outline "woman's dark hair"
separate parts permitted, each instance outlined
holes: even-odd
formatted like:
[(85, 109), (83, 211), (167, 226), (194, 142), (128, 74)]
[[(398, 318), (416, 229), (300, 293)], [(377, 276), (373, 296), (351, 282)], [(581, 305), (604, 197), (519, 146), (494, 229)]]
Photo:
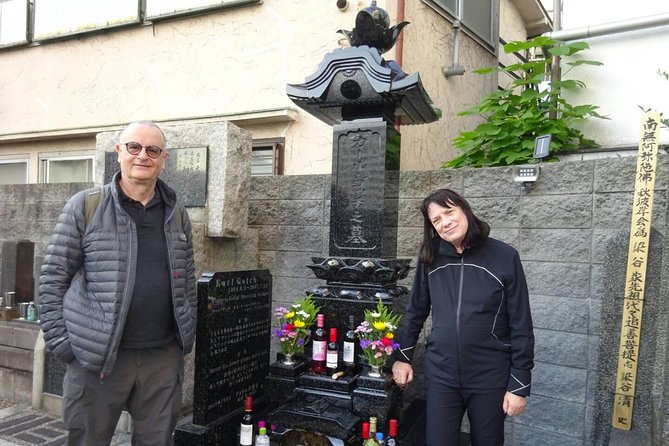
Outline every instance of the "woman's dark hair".
[(454, 191), (449, 189), (440, 189), (435, 191), (423, 200), (421, 207), (421, 212), (423, 216), (424, 228), (423, 240), (419, 249), (418, 255), (419, 261), (426, 265), (432, 263), (438, 244), (435, 240), (440, 238), (430, 220), (428, 214), (428, 208), (433, 203), (446, 208), (459, 207), (464, 213), (468, 222), (468, 228), (463, 243), (463, 247), (469, 247), (478, 241), (484, 240), (488, 237), (490, 229), (489, 225), (474, 215), (468, 202), (460, 195)]

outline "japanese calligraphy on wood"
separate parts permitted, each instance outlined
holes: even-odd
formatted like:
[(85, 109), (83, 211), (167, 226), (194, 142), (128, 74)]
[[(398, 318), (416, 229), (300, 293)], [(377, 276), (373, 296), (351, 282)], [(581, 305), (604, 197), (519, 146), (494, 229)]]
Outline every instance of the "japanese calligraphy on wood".
[(643, 305), (652, 213), (660, 121), (659, 113), (650, 111), (643, 116), (637, 164), (635, 187), (628, 255), (627, 271), (625, 285), (616, 382), (612, 423), (614, 428), (626, 430), (631, 429), (639, 351)]

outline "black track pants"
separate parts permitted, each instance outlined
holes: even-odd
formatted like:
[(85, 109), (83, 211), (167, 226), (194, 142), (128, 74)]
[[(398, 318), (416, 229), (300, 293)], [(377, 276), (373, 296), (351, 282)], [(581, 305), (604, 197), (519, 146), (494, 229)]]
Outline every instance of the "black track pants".
[(428, 384), (426, 391), (427, 396), (426, 419), (426, 444), (430, 446), (459, 446), (459, 440), (462, 421), (465, 411), (467, 412), (471, 430), (471, 446), (502, 446), (504, 442), (504, 424), (505, 416), (502, 406), (506, 389), (460, 389)]

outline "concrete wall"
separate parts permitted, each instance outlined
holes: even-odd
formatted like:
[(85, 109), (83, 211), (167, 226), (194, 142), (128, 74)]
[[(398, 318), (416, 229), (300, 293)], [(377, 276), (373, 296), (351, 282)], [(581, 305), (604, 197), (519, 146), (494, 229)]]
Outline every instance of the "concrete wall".
[[(606, 429), (610, 424), (610, 406), (600, 409), (596, 393), (599, 377), (608, 381), (611, 369), (601, 367), (599, 345), (604, 335), (615, 338), (603, 354), (616, 356), (620, 327), (612, 324), (600, 325), (602, 302), (623, 297), (623, 287), (613, 297), (608, 288), (606, 253), (613, 239), (620, 239), (630, 228), (636, 161), (630, 158), (544, 164), (539, 182), (529, 191), (513, 182), (510, 168), (471, 169), (421, 172), (404, 172), (400, 174), (398, 257), (414, 258), (422, 233), (419, 204), (432, 190), (442, 187), (454, 188), (468, 198), (476, 214), (491, 224), (492, 236), (508, 242), (519, 250), (527, 277), (535, 326), (536, 352), (532, 394), (524, 414), (507, 422), (507, 445), (583, 446), (595, 444), (596, 429)], [(273, 272), (274, 298), (276, 305), (292, 302), (317, 282), (306, 267), (312, 255), (327, 254), (329, 175), (253, 179), (249, 223), (259, 231), (259, 263)], [(658, 164), (652, 228), (662, 235), (667, 230), (667, 197), (669, 177), (669, 157), (663, 156)], [(666, 310), (648, 327), (663, 332), (667, 319)], [(660, 358), (667, 352), (665, 340), (653, 343)], [(667, 265), (657, 258), (661, 270), (654, 269), (651, 274), (667, 275)], [(647, 415), (651, 411), (650, 402), (636, 402), (645, 406)], [(609, 320), (620, 322), (621, 315), (612, 314)], [(662, 383), (666, 372), (654, 372)], [(595, 423), (601, 412), (609, 415)], [(626, 252), (626, 245), (614, 247)]]
[[(636, 161), (631, 158), (611, 159), (544, 164), (538, 183), (529, 192), (513, 181), (510, 168), (471, 169), (442, 171), (404, 172), (400, 174), (398, 257), (414, 258), (421, 236), (421, 220), (417, 209), (421, 200), (435, 188), (449, 187), (461, 192), (469, 199), (475, 212), (492, 225), (492, 236), (510, 243), (519, 250), (528, 280), (536, 335), (536, 366), (534, 371), (533, 390), (526, 413), (509, 421), (507, 435), (509, 445), (585, 446), (594, 444), (596, 410), (600, 402), (596, 391), (598, 379), (611, 371), (602, 368), (598, 361), (600, 355), (616, 355), (617, 349), (599, 351), (601, 339), (606, 335), (617, 336), (619, 328), (601, 324), (602, 302), (616, 298), (608, 288), (606, 250), (630, 228)], [(249, 229), (258, 233), (257, 265), (230, 265), (239, 269), (259, 267), (271, 269), (274, 284), (273, 297), (275, 306), (294, 301), (315, 284), (321, 284), (306, 267), (312, 255), (327, 255), (328, 240), (330, 175), (306, 175), (298, 176), (253, 178), (249, 205)], [(57, 215), (66, 198), (84, 185), (25, 186), (0, 186), (0, 205), (3, 221), (0, 238), (28, 238), (36, 242), (36, 256), (40, 256)], [(661, 236), (667, 229), (667, 196), (669, 185), (669, 156), (660, 156), (658, 164), (652, 228)], [(667, 321), (667, 313), (659, 312), (643, 326), (645, 330), (657, 329), (661, 332)], [(213, 248), (200, 233), (196, 241), (196, 250), (207, 253)], [(666, 262), (661, 259), (652, 273), (664, 278), (669, 274)], [(653, 348), (657, 355), (666, 354), (666, 339), (660, 335)], [(654, 367), (654, 376), (667, 383), (663, 362)], [(664, 279), (660, 295), (667, 296), (667, 283)], [(665, 237), (661, 237), (664, 253), (668, 252)], [(639, 400), (639, 408), (651, 403)], [(195, 224), (202, 217), (194, 213)], [(614, 314), (611, 320), (620, 321)]]

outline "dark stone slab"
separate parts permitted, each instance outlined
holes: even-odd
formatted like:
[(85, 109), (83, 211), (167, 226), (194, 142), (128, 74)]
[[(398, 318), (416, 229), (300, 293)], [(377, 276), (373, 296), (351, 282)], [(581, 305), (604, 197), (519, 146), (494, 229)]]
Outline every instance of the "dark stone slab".
[(256, 399), (264, 393), (263, 384), (269, 370), (271, 293), (271, 276), (268, 270), (204, 273), (198, 283), (198, 319), (196, 353), (195, 359), (194, 406), (193, 424), (206, 425), (241, 408), (245, 395), (253, 395)]
[(327, 374), (324, 375), (316, 374), (310, 371), (299, 377), (298, 381), (300, 388), (305, 388), (320, 389), (330, 391), (349, 393), (355, 387), (357, 379), (357, 375), (350, 376), (346, 375), (334, 380), (331, 375)]
[(34, 267), (34, 251), (35, 243), (28, 240), (19, 240), (16, 246), (16, 274), (15, 281), (16, 303), (23, 302), (35, 301), (35, 283), (33, 275)]
[(47, 350), (45, 356), (44, 379), (44, 383), (43, 392), (61, 396), (63, 395), (63, 383), (66, 370), (66, 365), (58, 359), (55, 356), (51, 351)]
[[(376, 119), (363, 119), (338, 124), (334, 127), (333, 144), (333, 166), (332, 171), (330, 236), (329, 253), (333, 256), (362, 257), (394, 257), (397, 251), (384, 248), (383, 230), (384, 225), (385, 167), (387, 124), (382, 118)], [(390, 224), (386, 221), (387, 227), (397, 227), (397, 224)]]
[[(176, 191), (181, 203), (188, 207), (202, 207), (206, 205), (207, 183), (208, 150), (205, 146), (196, 148), (169, 148), (169, 158), (164, 170), (161, 174), (161, 178), (172, 188)], [(117, 152), (106, 152), (105, 157), (105, 184), (110, 182), (118, 169)]]
[(317, 432), (341, 440), (348, 446), (356, 437), (361, 419), (350, 410), (350, 401), (342, 399), (324, 398), (316, 393), (311, 395), (303, 395), (271, 412), (267, 416), (267, 420), (273, 424), (287, 426), (298, 427), (303, 430)]
[(652, 444), (653, 424), (663, 416), (654, 405), (657, 397), (655, 393), (658, 369), (666, 372), (666, 357), (657, 347), (658, 338), (666, 336), (665, 323), (669, 310), (666, 301), (666, 289), (663, 289), (662, 277), (667, 275), (666, 255), (663, 251), (666, 242), (662, 233), (652, 228), (650, 234), (650, 246), (648, 254), (644, 293), (644, 298), (634, 402), (631, 429), (627, 431), (612, 428), (612, 421), (623, 310), (624, 296), (627, 288), (626, 277), (629, 242), (629, 231), (623, 231), (610, 239), (607, 246), (604, 264), (606, 268), (604, 282), (606, 288), (602, 294), (601, 317), (601, 327), (609, 327), (601, 332), (600, 337), (597, 370), (598, 379), (595, 398), (593, 428), (593, 445), (600, 446), (609, 445)]
[(398, 418), (398, 410), (401, 397), (401, 393), (398, 389), (387, 376), (377, 378), (366, 376), (364, 372), (358, 377), (357, 386), (352, 393), (352, 410), (363, 418), (368, 418), (376, 415), (379, 426), (386, 426), (389, 418)]
[(4, 241), (2, 244), (2, 260), (0, 276), (1, 293), (15, 291), (16, 277), (17, 266), (16, 263), (17, 241)]
[(270, 364), (269, 371), (271, 375), (293, 378), (297, 377), (303, 373), (307, 372), (310, 368), (310, 361), (304, 357), (294, 357), (295, 365), (287, 365), (282, 362), (283, 354), (278, 353), (276, 362)]

